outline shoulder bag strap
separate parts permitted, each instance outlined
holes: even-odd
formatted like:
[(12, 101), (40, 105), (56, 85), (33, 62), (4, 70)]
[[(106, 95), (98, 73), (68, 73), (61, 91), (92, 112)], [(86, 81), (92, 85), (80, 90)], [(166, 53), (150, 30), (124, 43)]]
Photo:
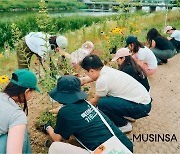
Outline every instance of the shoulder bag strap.
[[(96, 107), (94, 107), (91, 103), (86, 100), (85, 100), (94, 110), (99, 116), (103, 122), (109, 130), (114, 137), (115, 135), (112, 129), (104, 118), (101, 114)], [(87, 148), (83, 143), (76, 138), (77, 141), (83, 146), (91, 153), (93, 152)]]
[(115, 136), (115, 135), (112, 129), (102, 115), (97, 108), (93, 106), (90, 102), (86, 101), (95, 111), (99, 116), (103, 122), (109, 130), (111, 133), (111, 134)]

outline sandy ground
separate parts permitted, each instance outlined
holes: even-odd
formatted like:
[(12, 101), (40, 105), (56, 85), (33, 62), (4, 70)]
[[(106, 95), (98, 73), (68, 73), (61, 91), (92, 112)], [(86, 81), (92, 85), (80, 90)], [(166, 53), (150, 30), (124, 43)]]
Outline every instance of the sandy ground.
[[(157, 73), (153, 76), (149, 78), (151, 89), (151, 95), (153, 99), (151, 112), (149, 116), (135, 121), (137, 122), (132, 123), (133, 127), (133, 131), (127, 135), (132, 141), (134, 145), (134, 154), (156, 154), (154, 153), (162, 154), (171, 154), (180, 153), (180, 128), (179, 130), (180, 124), (180, 54), (176, 55), (176, 56), (169, 60), (167, 64), (164, 64), (158, 67)], [(41, 95), (36, 95), (29, 103), (28, 127), (29, 129), (31, 142), (33, 153), (42, 153), (47, 152), (47, 148), (44, 147), (44, 142), (48, 137), (42, 133), (36, 130), (35, 125), (38, 118), (42, 113), (45, 109), (53, 107), (48, 98), (49, 97)], [(164, 142), (160, 139), (158, 140), (158, 136), (162, 137), (166, 135)], [(71, 139), (70, 142), (78, 144), (74, 139)], [(147, 137), (152, 136), (146, 142)], [(139, 137), (139, 139), (134, 138)], [(141, 142), (140, 140), (141, 136)]]

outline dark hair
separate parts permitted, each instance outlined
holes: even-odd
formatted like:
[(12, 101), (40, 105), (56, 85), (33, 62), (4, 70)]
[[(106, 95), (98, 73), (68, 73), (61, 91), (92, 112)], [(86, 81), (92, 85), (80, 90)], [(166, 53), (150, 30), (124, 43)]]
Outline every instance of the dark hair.
[(171, 30), (176, 30), (175, 26), (174, 28), (173, 26)]
[[(15, 84), (11, 82), (5, 87), (6, 88), (2, 91), (5, 93), (10, 97), (17, 96), (18, 98), (18, 100), (19, 102), (24, 104), (24, 106), (23, 111), (27, 113), (28, 116), (28, 109), (27, 102), (25, 97), (25, 93), (26, 89), (27, 89), (29, 88), (22, 87)], [(17, 75), (13, 73), (12, 75), (12, 79), (16, 81), (18, 81), (18, 79)], [(29, 90), (33, 90), (35, 89), (31, 89)], [(23, 94), (23, 99), (22, 97)]]
[(129, 56), (125, 56), (125, 58), (124, 62), (120, 65), (118, 65), (118, 69), (122, 71), (123, 71), (123, 68), (128, 65), (132, 65), (133, 71), (137, 74), (139, 74), (137, 75), (141, 78), (139, 79), (145, 79), (143, 78), (147, 76), (143, 69), (138, 65), (132, 57), (130, 54)]
[(96, 55), (89, 55), (85, 57), (82, 61), (83, 62), (80, 62), (81, 67), (86, 70), (89, 71), (91, 69), (99, 70), (104, 66), (102, 62), (98, 56)]
[(138, 41), (136, 41), (131, 44), (134, 44), (134, 47), (133, 52), (136, 53), (139, 51), (139, 48), (144, 48), (143, 44), (137, 40)]
[(165, 39), (167, 39), (158, 33), (160, 32), (157, 31), (157, 29), (153, 28), (152, 29), (151, 28), (147, 34), (147, 40), (151, 47), (152, 41), (153, 39), (159, 36)]
[(55, 50), (58, 46), (56, 42), (56, 40), (57, 36), (52, 36), (49, 38), (49, 42), (51, 46), (52, 51), (53, 50)]

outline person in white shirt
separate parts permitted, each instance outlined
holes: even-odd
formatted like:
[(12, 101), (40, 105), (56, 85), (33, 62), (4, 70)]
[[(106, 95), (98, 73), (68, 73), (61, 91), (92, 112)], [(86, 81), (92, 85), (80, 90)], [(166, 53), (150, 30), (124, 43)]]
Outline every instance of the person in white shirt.
[(126, 40), (126, 47), (128, 47), (132, 52), (132, 56), (135, 61), (140, 65), (145, 72), (147, 76), (151, 76), (151, 75), (155, 74), (157, 66), (157, 62), (156, 58), (154, 54), (150, 49), (145, 46), (141, 45), (143, 44), (139, 42), (135, 36), (129, 36)]
[(86, 42), (82, 44), (82, 45), (79, 49), (75, 51), (70, 54), (66, 52), (62, 52), (62, 54), (66, 57), (70, 59), (70, 61), (72, 64), (74, 66), (83, 60), (83, 57), (84, 59), (87, 55), (91, 54), (94, 49), (94, 44), (90, 41), (86, 41)]
[(175, 47), (178, 53), (180, 52), (180, 30), (176, 30), (176, 28), (171, 26), (167, 26), (166, 28), (165, 26), (164, 33), (165, 33), (169, 35), (170, 36), (166, 38), (171, 41), (171, 42)]
[(17, 45), (17, 51), (18, 65), (19, 69), (28, 68), (30, 67), (30, 63), (32, 55), (34, 54), (37, 56), (41, 63), (42, 65), (42, 61), (47, 59), (50, 53), (51, 55), (54, 49), (55, 50), (62, 50), (66, 48), (68, 44), (68, 41), (66, 37), (62, 36), (52, 36), (48, 34), (41, 32), (31, 32), (28, 34), (22, 40), (21, 39)]
[(95, 92), (95, 96), (90, 101), (93, 105), (97, 106), (102, 111), (120, 128), (122, 132), (128, 132), (132, 130), (132, 126), (130, 122), (126, 119), (129, 118), (138, 119), (147, 116), (151, 109), (151, 98), (149, 93), (143, 85), (129, 75), (123, 72), (103, 65), (102, 61), (100, 59), (97, 55), (89, 55), (84, 58), (80, 64), (83, 69), (84, 69), (87, 76), (80, 78), (81, 82), (81, 85), (92, 82), (92, 81), (96, 81)]

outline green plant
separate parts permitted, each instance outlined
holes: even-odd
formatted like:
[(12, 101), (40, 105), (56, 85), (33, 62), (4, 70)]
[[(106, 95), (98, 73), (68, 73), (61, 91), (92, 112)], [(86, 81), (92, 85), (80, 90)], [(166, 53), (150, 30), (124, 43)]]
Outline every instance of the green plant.
[(49, 27), (50, 27), (51, 19), (48, 14), (47, 6), (45, 2), (45, 0), (39, 0), (39, 12), (37, 17), (37, 21), (38, 27), (42, 30), (40, 31), (47, 32)]
[(41, 131), (43, 130), (43, 125), (47, 123), (47, 122), (51, 122), (52, 127), (54, 128), (54, 127), (56, 123), (56, 116), (58, 115), (55, 115), (48, 111), (45, 111), (39, 118), (35, 125), (37, 127), (35, 128)]
[(19, 42), (21, 34), (21, 32), (15, 23), (12, 23), (11, 26), (12, 40), (14, 47), (16, 43)]

